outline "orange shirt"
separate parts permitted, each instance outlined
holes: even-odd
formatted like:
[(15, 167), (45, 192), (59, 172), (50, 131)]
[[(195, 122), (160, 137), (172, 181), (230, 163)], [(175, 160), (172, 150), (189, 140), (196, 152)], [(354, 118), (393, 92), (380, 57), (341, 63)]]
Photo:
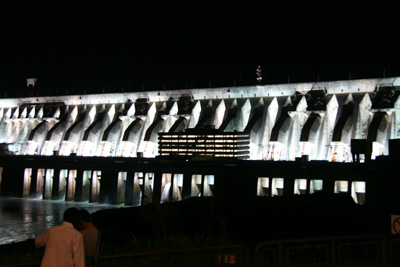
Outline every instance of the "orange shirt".
[(55, 226), (50, 228), (43, 233), (37, 236), (35, 243), (36, 247), (41, 247), (46, 246), (45, 252), (41, 263), (41, 267), (85, 267), (84, 249), (83, 238), (81, 233), (73, 227), (71, 223), (67, 222), (63, 222), (62, 225)]

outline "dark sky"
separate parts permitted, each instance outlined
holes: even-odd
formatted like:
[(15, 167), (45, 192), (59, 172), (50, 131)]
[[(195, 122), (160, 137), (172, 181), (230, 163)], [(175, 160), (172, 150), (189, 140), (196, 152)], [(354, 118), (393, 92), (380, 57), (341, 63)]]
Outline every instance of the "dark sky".
[(62, 8), (21, 8), (2, 10), (0, 24), (1, 35), (0, 72), (0, 97), (26, 96), (26, 77), (38, 77), (36, 95), (47, 95), (81, 93), (111, 92), (174, 89), (256, 84), (255, 68), (262, 65), (264, 84), (311, 81), (356, 78), (370, 78), (400, 75), (400, 69), (394, 12), (378, 8), (362, 11), (358, 9), (274, 7), (260, 6), (256, 8), (244, 7), (228, 7), (221, 3), (213, 8), (143, 8), (131, 7), (117, 9), (106, 6), (93, 6)]

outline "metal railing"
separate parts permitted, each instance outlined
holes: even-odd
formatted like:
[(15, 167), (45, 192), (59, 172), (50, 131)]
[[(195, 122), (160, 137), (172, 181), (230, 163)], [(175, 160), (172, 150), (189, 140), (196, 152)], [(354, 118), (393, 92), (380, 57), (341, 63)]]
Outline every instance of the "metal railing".
[[(192, 267), (199, 266), (235, 267), (264, 266), (382, 266), (400, 266), (400, 238), (388, 235), (370, 235), (366, 236), (348, 236), (285, 240), (263, 242), (257, 245), (252, 255), (246, 246), (238, 245), (202, 248), (182, 249), (148, 252), (142, 252), (120, 255), (100, 256), (95, 267), (116, 266), (152, 266), (169, 267), (188, 266)], [(0, 265), (4, 267), (23, 267), (40, 266), (40, 262), (8, 265)]]
[(264, 242), (258, 245), (255, 250), (255, 266), (352, 266), (399, 266), (400, 262), (400, 240), (387, 235), (374, 235), (370, 236), (352, 236), (332, 237), (309, 239), (291, 240)]
[(165, 267), (169, 266), (173, 267), (184, 266), (192, 267), (197, 266), (201, 267), (203, 266), (234, 267), (245, 267), (250, 266), (250, 253), (247, 247), (239, 245), (235, 245), (231, 246), (227, 246), (203, 248), (185, 249), (150, 252), (135, 253), (131, 254), (99, 257), (97, 264), (97, 267), (110, 266), (159, 266)]
[[(251, 255), (247, 247), (239, 245), (233, 245), (229, 246), (224, 246), (203, 248), (183, 249), (148, 252), (142, 252), (120, 255), (100, 256), (97, 260), (96, 267), (115, 266), (131, 266), (172, 267), (188, 266), (193, 267), (197, 266), (201, 267), (206, 266), (229, 267), (246, 267), (250, 266)], [(27, 263), (4, 265), (0, 264), (1, 267), (33, 267), (40, 266), (40, 262), (33, 263)]]

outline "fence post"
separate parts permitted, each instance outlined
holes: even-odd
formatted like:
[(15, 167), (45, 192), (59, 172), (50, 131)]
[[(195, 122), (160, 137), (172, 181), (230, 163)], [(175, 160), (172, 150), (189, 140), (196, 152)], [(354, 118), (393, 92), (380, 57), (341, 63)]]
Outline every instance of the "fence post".
[(336, 245), (337, 247), (336, 239), (332, 239), (330, 243), (331, 249), (331, 266), (336, 266), (337, 264), (337, 249)]

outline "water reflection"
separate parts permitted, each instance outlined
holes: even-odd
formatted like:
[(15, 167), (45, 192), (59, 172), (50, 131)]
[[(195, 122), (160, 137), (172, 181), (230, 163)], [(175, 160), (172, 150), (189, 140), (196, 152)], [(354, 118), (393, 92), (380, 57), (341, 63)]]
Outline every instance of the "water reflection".
[(16, 198), (0, 197), (0, 227), (1, 231), (0, 236), (0, 244), (12, 243), (13, 242), (23, 241), (29, 238), (33, 238), (38, 234), (44, 231), (48, 228), (59, 224), (62, 222), (63, 214), (66, 209), (70, 207), (85, 208), (91, 213), (99, 210), (112, 208), (116, 208), (120, 207), (116, 205), (94, 204), (87, 203), (58, 201), (35, 199), (26, 199)]

